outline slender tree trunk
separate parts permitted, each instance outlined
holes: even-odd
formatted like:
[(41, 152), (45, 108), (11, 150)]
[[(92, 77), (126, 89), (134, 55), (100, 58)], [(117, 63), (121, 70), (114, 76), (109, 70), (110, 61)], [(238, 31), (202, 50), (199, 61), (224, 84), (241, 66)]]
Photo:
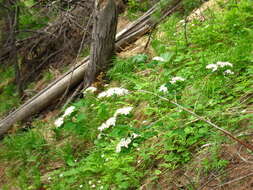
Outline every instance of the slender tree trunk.
[(19, 29), (19, 14), (20, 10), (19, 5), (19, 0), (5, 0), (5, 6), (7, 10), (7, 14), (5, 20), (5, 25), (6, 25), (5, 29), (6, 31), (4, 32), (8, 34), (8, 38), (6, 35), (5, 43), (6, 45), (10, 45), (12, 48), (12, 50), (9, 55), (10, 59), (10, 60), (14, 66), (15, 74), (15, 82), (17, 86), (17, 90), (20, 96), (23, 94), (22, 82), (21, 77), (20, 70), (20, 66), (18, 58), (18, 53), (16, 45), (17, 36)]
[(95, 79), (96, 75), (101, 71), (106, 69), (111, 61), (113, 56), (115, 52), (115, 40), (117, 24), (118, 16), (117, 4), (116, 4), (115, 0), (96, 0), (95, 2), (93, 30), (92, 35), (91, 51), (90, 56), (90, 61), (88, 65), (88, 69), (85, 75), (85, 86), (89, 86)]

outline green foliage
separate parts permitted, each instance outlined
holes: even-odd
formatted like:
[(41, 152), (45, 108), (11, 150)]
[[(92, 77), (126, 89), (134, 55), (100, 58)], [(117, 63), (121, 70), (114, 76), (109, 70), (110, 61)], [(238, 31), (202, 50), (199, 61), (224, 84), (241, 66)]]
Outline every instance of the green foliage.
[(0, 80), (0, 88), (3, 88), (1, 89), (0, 90), (0, 103), (1, 101), (0, 108), (0, 116), (4, 115), (4, 114), (12, 108), (18, 106), (20, 101), (17, 93), (15, 93), (16, 89), (16, 87), (12, 82), (8, 82), (14, 77), (14, 69), (10, 67), (6, 68), (0, 67), (0, 73), (1, 71)]
[[(84, 97), (73, 104), (75, 108), (73, 112), (64, 117), (64, 123), (58, 127), (48, 124), (53, 137), (49, 153), (45, 147), (46, 142), (39, 136), (29, 134), (7, 138), (2, 145), (6, 151), (1, 159), (13, 158), (24, 161), (24, 165), (29, 166), (28, 155), (37, 155), (48, 154), (51, 161), (60, 160), (63, 166), (57, 170), (51, 171), (44, 175), (49, 178), (44, 184), (44, 188), (51, 190), (70, 189), (139, 189), (143, 181), (150, 181), (155, 184), (159, 183), (160, 177), (176, 169), (183, 168), (193, 160), (200, 152), (206, 154), (199, 165), (199, 173), (205, 173), (222, 170), (228, 165), (228, 161), (223, 158), (221, 152), (222, 143), (233, 143), (205, 122), (199, 120), (187, 112), (160, 98), (140, 90), (147, 90), (180, 104), (200, 115), (209, 119), (221, 127), (235, 134), (252, 130), (252, 114), (247, 112), (248, 105), (252, 104), (251, 94), (253, 93), (252, 89), (253, 59), (252, 55), (253, 47), (252, 19), (253, 11), (251, 1), (241, 0), (240, 3), (228, 2), (226, 4), (220, 3), (222, 10), (214, 12), (210, 11), (205, 12), (206, 22), (195, 20), (187, 24), (187, 44), (185, 37), (184, 28), (178, 21), (182, 19), (180, 15), (174, 15), (159, 27), (152, 41), (152, 46), (155, 53), (161, 59), (153, 59), (147, 55), (137, 55), (127, 59), (116, 58), (112, 67), (106, 75), (112, 81), (109, 87), (104, 87), (93, 93), (84, 91)], [(129, 114), (117, 116), (115, 124), (101, 132), (97, 129), (109, 118), (113, 117), (116, 109), (132, 105), (133, 109)], [(98, 98), (98, 94), (108, 88), (115, 86), (128, 89), (130, 93), (123, 96), (114, 96), (103, 98)], [(233, 63), (233, 67), (228, 66), (220, 67), (213, 71), (205, 67), (210, 64), (215, 64), (220, 61)], [(122, 139), (131, 138), (134, 133), (140, 135), (119, 151), (116, 149)], [(18, 180), (24, 189), (29, 186), (29, 182), (23, 178)], [(34, 176), (40, 176), (42, 171), (38, 172), (36, 167), (33, 172)], [(173, 77), (181, 77), (185, 80), (173, 82)], [(235, 73), (230, 75), (223, 73), (228, 69)], [(168, 90), (159, 91), (162, 85)], [(22, 171), (27, 171), (27, 167), (22, 167)], [(7, 151), (8, 147), (15, 151)], [(28, 142), (21, 141), (21, 137)], [(190, 7), (192, 2), (187, 1)], [(189, 184), (186, 188), (192, 188)]]

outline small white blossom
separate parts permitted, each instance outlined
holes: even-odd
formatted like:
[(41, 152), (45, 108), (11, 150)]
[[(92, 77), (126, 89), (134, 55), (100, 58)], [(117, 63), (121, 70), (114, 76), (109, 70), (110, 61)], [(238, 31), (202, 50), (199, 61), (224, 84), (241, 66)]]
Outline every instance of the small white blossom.
[(185, 22), (184, 18), (183, 20), (180, 20), (179, 22), (180, 24), (184, 24)]
[(111, 126), (115, 126), (116, 122), (116, 117), (112, 117), (110, 118), (106, 121), (106, 125)]
[(63, 174), (60, 174), (59, 177), (63, 177)]
[(51, 177), (48, 177), (49, 182), (51, 179)]
[(116, 149), (116, 153), (117, 153), (121, 152), (121, 148), (123, 147), (128, 148), (128, 145), (132, 142), (131, 138), (122, 138), (120, 142), (117, 144)]
[(100, 184), (101, 182), (99, 179), (98, 183)]
[(114, 115), (114, 117), (117, 117), (119, 115), (127, 115), (132, 111), (133, 107), (124, 107), (122, 108), (121, 108), (117, 110), (116, 111)]
[(105, 155), (103, 154), (102, 153), (101, 158), (104, 158)]
[(100, 189), (102, 190), (103, 188), (103, 186), (101, 186)]
[(64, 118), (63, 117), (59, 117), (61, 118), (56, 119), (54, 123), (56, 127), (60, 127), (64, 122)]
[(91, 185), (92, 183), (92, 181), (88, 181), (88, 184)]
[(168, 92), (168, 88), (164, 85), (166, 84), (164, 84), (159, 87), (159, 91), (164, 93)]
[(102, 138), (102, 134), (98, 134), (97, 139), (101, 139)]
[(156, 61), (165, 62), (165, 59), (161, 57), (154, 57), (152, 60)]
[(81, 188), (84, 186), (82, 185), (78, 186)]
[(139, 137), (141, 136), (135, 133), (134, 133), (130, 136), (134, 139)]
[(142, 160), (138, 160), (137, 163), (139, 164), (141, 161)]
[(181, 77), (173, 77), (171, 81), (169, 82), (172, 84), (176, 83), (178, 81), (185, 81), (185, 79)]
[(215, 64), (210, 64), (206, 66), (206, 69), (211, 69), (212, 71), (213, 72), (217, 70), (218, 68), (219, 67)]
[(104, 130), (110, 127), (111, 126), (115, 126), (116, 122), (116, 117), (112, 117), (110, 118), (97, 129), (102, 132)]
[(142, 124), (147, 124), (148, 122), (148, 120), (144, 120), (143, 122), (142, 120)]
[(90, 187), (95, 188), (97, 186), (94, 184)]
[(140, 148), (135, 149), (138, 151), (140, 151)]
[(216, 65), (220, 67), (225, 67), (226, 66), (233, 67), (233, 64), (232, 64), (228, 62), (217, 62)]
[(97, 88), (95, 87), (91, 87), (93, 86), (89, 87), (85, 90), (85, 92), (89, 92), (93, 93), (97, 91)]
[(224, 70), (224, 74), (234, 74), (234, 72), (229, 69), (225, 71)]
[(71, 106), (67, 108), (64, 113), (62, 117), (64, 118), (65, 117), (70, 115), (75, 109), (75, 107), (73, 106)]
[(110, 97), (114, 95), (121, 96), (128, 94), (130, 92), (126, 89), (122, 88), (111, 88), (106, 91), (102, 92), (98, 95), (98, 98)]

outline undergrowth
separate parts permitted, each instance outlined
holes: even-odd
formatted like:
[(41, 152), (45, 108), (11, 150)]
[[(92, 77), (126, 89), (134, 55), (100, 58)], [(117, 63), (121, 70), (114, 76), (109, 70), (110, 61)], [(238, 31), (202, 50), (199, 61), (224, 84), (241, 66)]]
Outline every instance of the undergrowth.
[[(185, 24), (182, 20), (182, 16), (175, 14), (164, 23), (160, 25), (153, 37), (151, 45), (157, 57), (153, 59), (150, 55), (140, 54), (127, 59), (115, 58), (113, 68), (107, 73), (107, 77), (111, 82), (109, 86), (84, 92), (84, 97), (76, 102), (61, 115), (55, 124), (39, 122), (32, 124), (40, 127), (34, 128), (31, 132), (21, 133), (5, 138), (1, 144), (0, 157), (1, 162), (10, 165), (6, 168), (7, 178), (11, 182), (4, 185), (3, 190), (13, 186), (22, 189), (37, 189), (42, 188), (51, 190), (74, 189), (113, 189), (117, 190), (130, 189), (138, 189), (143, 185), (155, 189), (161, 189), (165, 188), (160, 181), (164, 177), (172, 175), (173, 171), (185, 168), (200, 153), (206, 155), (199, 164), (199, 168), (191, 168), (199, 176), (192, 176), (193, 179), (199, 179), (212, 171), (222, 170), (228, 165), (229, 161), (221, 157), (222, 144), (234, 144), (231, 140), (205, 122), (199, 120), (192, 115), (160, 97), (174, 101), (199, 115), (209, 119), (214, 123), (236, 135), (246, 132), (252, 131), (252, 114), (247, 110), (253, 102), (252, 98), (253, 88), (253, 58), (252, 54), (253, 48), (253, 2), (246, 0), (241, 0), (239, 4), (233, 1), (219, 3), (219, 11), (206, 10), (204, 14), (205, 21), (194, 20)], [(119, 86), (121, 89), (114, 89), (114, 94), (104, 90)], [(170, 184), (174, 177), (168, 177), (165, 183)], [(192, 189), (191, 184), (187, 184), (183, 189)], [(193, 185), (200, 186), (200, 181), (195, 180)], [(119, 114), (120, 108), (124, 108), (124, 113)], [(246, 136), (243, 140), (247, 141)]]

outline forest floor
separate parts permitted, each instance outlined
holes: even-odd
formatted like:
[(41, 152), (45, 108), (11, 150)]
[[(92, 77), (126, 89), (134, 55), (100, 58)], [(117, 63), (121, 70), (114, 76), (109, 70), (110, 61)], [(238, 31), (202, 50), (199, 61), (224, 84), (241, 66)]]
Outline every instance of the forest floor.
[[(93, 87), (83, 92), (83, 96), (75, 101), (66, 109), (49, 111), (42, 117), (33, 119), (28, 127), (23, 125), (24, 130), (18, 130), (19, 124), (14, 128), (16, 133), (4, 138), (0, 143), (0, 190), (7, 190), (73, 190), (81, 189), (128, 190), (134, 189), (147, 190), (183, 189), (196, 190), (209, 190), (213, 189), (228, 190), (244, 190), (253, 189), (253, 154), (243, 146), (235, 142), (208, 123), (196, 117), (181, 107), (185, 108), (228, 131), (241, 140), (253, 144), (253, 6), (253, 2), (246, 0), (234, 1), (212, 0), (186, 18), (177, 13), (168, 18), (165, 22), (161, 23), (152, 34), (150, 45), (145, 49), (148, 39), (148, 35), (143, 37), (115, 57), (111, 69), (106, 73), (102, 73)], [(118, 26), (123, 28), (129, 21), (122, 17)], [(54, 79), (46, 73), (45, 82)], [(8, 108), (18, 104), (14, 98)], [(12, 88), (5, 92), (12, 93)]]

